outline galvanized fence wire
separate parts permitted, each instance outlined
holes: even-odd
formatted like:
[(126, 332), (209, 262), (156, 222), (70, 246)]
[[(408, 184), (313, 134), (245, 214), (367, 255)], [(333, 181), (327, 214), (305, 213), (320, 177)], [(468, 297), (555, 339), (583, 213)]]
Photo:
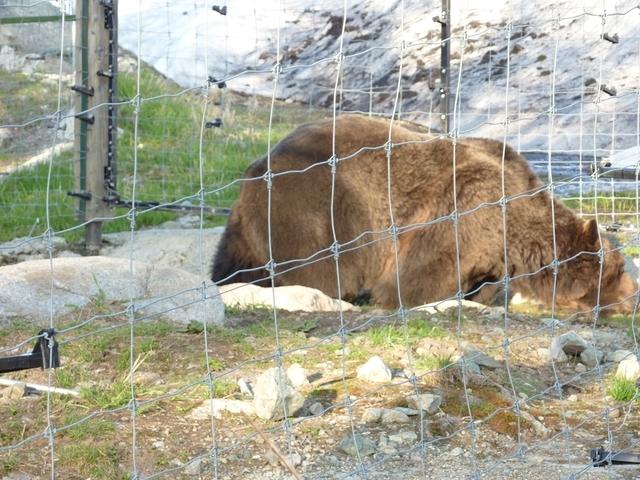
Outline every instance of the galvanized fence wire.
[[(419, 413), (419, 437), (413, 446), (398, 450), (400, 454), (419, 453), (421, 475), (424, 479), (429, 477), (429, 466), (426, 460), (427, 448), (459, 438), (465, 432), (471, 434), (470, 455), (472, 478), (481, 478), (499, 467), (501, 463), (523, 459), (528, 455), (560, 438), (566, 438), (591, 422), (603, 419), (605, 424), (607, 447), (613, 449), (616, 431), (613, 427), (609, 414), (611, 407), (606, 395), (605, 367), (598, 359), (596, 366), (569, 378), (562, 379), (557, 366), (551, 357), (554, 381), (552, 385), (524, 399), (519, 398), (511, 371), (516, 368), (511, 361), (513, 346), (522, 345), (547, 333), (550, 339), (558, 333), (554, 300), (552, 304), (551, 322), (520, 335), (511, 332), (512, 316), (508, 306), (509, 288), (513, 281), (538, 274), (545, 270), (552, 270), (556, 282), (558, 269), (581, 255), (597, 256), (600, 260), (596, 306), (592, 311), (575, 313), (563, 321), (567, 322), (585, 313), (594, 315), (591, 330), (595, 339), (601, 311), (612, 305), (600, 305), (600, 290), (602, 285), (603, 259), (606, 254), (623, 250), (624, 245), (607, 249), (602, 246), (598, 252), (581, 252), (569, 258), (559, 258), (557, 247), (555, 227), (556, 222), (554, 206), (552, 202), (550, 222), (553, 226), (553, 262), (536, 271), (510, 276), (508, 257), (509, 246), (506, 233), (509, 203), (515, 200), (555, 191), (560, 186), (576, 181), (580, 182), (580, 198), (582, 199), (583, 174), (567, 180), (556, 180), (552, 171), (553, 142), (556, 119), (567, 106), (556, 106), (556, 85), (559, 36), (555, 42), (553, 61), (554, 67), (550, 79), (550, 105), (548, 110), (538, 112), (531, 116), (521, 116), (520, 111), (514, 119), (511, 113), (509, 99), (511, 88), (509, 81), (511, 66), (509, 54), (504, 69), (507, 78), (504, 108), (504, 120), (497, 122), (484, 121), (466, 132), (459, 129), (461, 115), (466, 113), (459, 111), (462, 93), (462, 79), (466, 45), (470, 37), (480, 38), (490, 32), (503, 36), (509, 53), (512, 29), (525, 25), (513, 23), (511, 16), (505, 27), (490, 28), (475, 34), (469, 34), (466, 24), (461, 35), (453, 35), (446, 41), (459, 43), (460, 54), (453, 108), (453, 130), (430, 140), (392, 143), (392, 128), (401, 115), (406, 118), (411, 112), (402, 109), (403, 62), (410, 49), (426, 42), (411, 42), (406, 40), (405, 6), (403, 0), (399, 4), (400, 16), (398, 44), (368, 48), (351, 54), (346, 53), (345, 31), (349, 9), (345, 0), (342, 8), (343, 18), (337, 54), (302, 65), (282, 65), (281, 30), (283, 2), (279, 0), (277, 10), (276, 60), (272, 69), (244, 71), (225, 75), (224, 82), (251, 73), (273, 74), (273, 86), (269, 110), (267, 162), (267, 173), (260, 177), (236, 179), (214, 189), (207, 190), (204, 168), (206, 160), (204, 153), (205, 125), (209, 112), (211, 83), (207, 81), (200, 86), (184, 89), (177, 93), (144, 98), (141, 93), (140, 82), (142, 63), (140, 48), (143, 33), (140, 12), (138, 16), (138, 51), (136, 55), (136, 93), (134, 98), (126, 101), (100, 104), (80, 113), (88, 113), (110, 105), (130, 105), (134, 107), (132, 205), (128, 213), (113, 217), (128, 219), (130, 236), (129, 271), (131, 279), (128, 305), (122, 309), (85, 318), (74, 324), (58, 330), (61, 346), (72, 344), (88, 337), (98, 335), (121, 328), (129, 328), (129, 363), (130, 401), (126, 406), (93, 411), (67, 424), (54, 425), (51, 409), (52, 405), (51, 388), (54, 383), (53, 374), (50, 369), (47, 376), (46, 431), (29, 436), (9, 445), (0, 445), (0, 453), (20, 450), (41, 439), (47, 440), (50, 456), (50, 475), (52, 479), (60, 478), (56, 468), (56, 455), (55, 444), (56, 436), (99, 417), (129, 411), (131, 428), (131, 459), (130, 474), (132, 478), (162, 478), (183, 471), (186, 466), (200, 460), (208, 460), (212, 468), (213, 478), (225, 477), (220, 459), (247, 446), (258, 435), (254, 432), (246, 433), (236, 445), (220, 446), (217, 440), (218, 428), (214, 412), (215, 383), (229, 377), (245, 368), (267, 361), (274, 361), (281, 391), (284, 397), (285, 362), (296, 351), (312, 351), (322, 345), (335, 340), (339, 341), (341, 349), (341, 379), (345, 392), (344, 398), (325, 408), (319, 416), (339, 411), (347, 411), (350, 435), (357, 447), (356, 437), (359, 429), (354, 408), (367, 403), (367, 399), (386, 391), (389, 386), (368, 387), (356, 398), (349, 393), (347, 355), (349, 335), (386, 322), (398, 320), (403, 329), (403, 346), (406, 350), (408, 362), (405, 372), (409, 372), (401, 383), (394, 384), (394, 388), (407, 384), (415, 394), (419, 393), (419, 381), (443, 371), (460, 370), (466, 411), (463, 426), (446, 435), (430, 437), (426, 430), (427, 424), (424, 412)], [(459, 362), (453, 361), (444, 366), (432, 369), (425, 373), (417, 373), (414, 362), (408, 327), (408, 314), (420, 311), (420, 307), (406, 308), (403, 304), (402, 287), (400, 279), (400, 262), (398, 254), (398, 237), (411, 231), (444, 222), (451, 222), (455, 232), (456, 271), (457, 293), (439, 302), (443, 304), (450, 299), (457, 303), (455, 337), (459, 351), (464, 351), (465, 335), (463, 317), (463, 301), (459, 223), (460, 219), (479, 210), (492, 206), (500, 206), (502, 215), (504, 271), (504, 277), (496, 282), (486, 282), (477, 289), (493, 284), (504, 286), (503, 339), (497, 343), (484, 346), (484, 351), (503, 355), (508, 379), (507, 387), (496, 385), (511, 401), (507, 406), (497, 408), (483, 418), (474, 418), (466, 364), (474, 360), (474, 356), (463, 355)], [(182, 293), (195, 292), (200, 293), (200, 298), (191, 302), (200, 306), (199, 315), (204, 327), (203, 346), (206, 372), (194, 381), (153, 397), (140, 399), (136, 391), (136, 338), (135, 327), (141, 324), (158, 320), (168, 309), (158, 313), (146, 313), (140, 310), (140, 303), (136, 300), (133, 279), (136, 256), (134, 246), (137, 236), (136, 218), (165, 206), (178, 204), (186, 199), (199, 202), (198, 246), (200, 283), (180, 290), (155, 300), (156, 303), (179, 297)], [(268, 240), (269, 260), (265, 265), (250, 269), (239, 270), (230, 277), (251, 271), (267, 272), (263, 279), (270, 281), (272, 297), (271, 313), (274, 329), (274, 354), (249, 359), (221, 372), (213, 372), (209, 360), (217, 354), (211, 351), (210, 339), (215, 339), (216, 331), (209, 331), (207, 301), (220, 296), (216, 288), (206, 281), (204, 234), (205, 218), (205, 201), (207, 197), (249, 181), (266, 181), (268, 196)], [(395, 264), (395, 276), (399, 309), (385, 314), (366, 315), (356, 324), (348, 326), (341, 305), (337, 314), (339, 329), (315, 342), (310, 342), (301, 347), (287, 349), (281, 344), (280, 321), (277, 308), (275, 287), (278, 277), (295, 269), (303, 268), (318, 262), (330, 259), (334, 260), (336, 271), (337, 297), (342, 298), (340, 267), (342, 254), (361, 249), (390, 239), (393, 246), (393, 257)], [(506, 147), (502, 149), (501, 168), (502, 196), (493, 202), (485, 202), (467, 210), (459, 210), (456, 180), (457, 144), (459, 138), (484, 125), (495, 125), (503, 128), (505, 144), (510, 137), (511, 126), (528, 118), (548, 118), (548, 180), (541, 188), (508, 196), (505, 187), (506, 161)], [(192, 93), (202, 94), (197, 158), (198, 172), (198, 191), (191, 195), (150, 208), (140, 208), (137, 204), (136, 190), (138, 170), (139, 121), (144, 112), (144, 103), (180, 97)], [(332, 156), (325, 160), (317, 162), (303, 169), (274, 173), (272, 169), (271, 156), (274, 121), (274, 113), (277, 107), (278, 88), (286, 75), (295, 69), (306, 68), (335, 62), (335, 78), (331, 111), (333, 121)], [(273, 178), (286, 175), (302, 175), (322, 165), (331, 166), (331, 214), (332, 244), (308, 257), (276, 263), (273, 254), (272, 219), (281, 213), (272, 208)], [(335, 126), (339, 113), (344, 113), (340, 99), (353, 89), (343, 88), (345, 59), (366, 55), (370, 60), (378, 50), (397, 50), (399, 62), (396, 88), (388, 91), (394, 95), (391, 113), (363, 112), (372, 115), (387, 115), (390, 119), (389, 135), (386, 144), (363, 147), (344, 157), (337, 156)], [(188, 393), (199, 386), (206, 386), (211, 407), (210, 449), (188, 460), (180, 466), (172, 466), (151, 472), (142, 471), (139, 434), (140, 426), (141, 408)], [(420, 223), (397, 225), (394, 216), (394, 201), (391, 188), (391, 170), (394, 156), (402, 154), (402, 145), (423, 144), (445, 137), (450, 138), (453, 145), (453, 211), (441, 217)], [(341, 244), (338, 240), (334, 215), (336, 176), (342, 164), (363, 154), (384, 150), (387, 162), (387, 202), (389, 213), (389, 229), (362, 232), (356, 237)], [(514, 412), (516, 416), (516, 447), (514, 452), (488, 463), (479, 458), (477, 446), (480, 428), (489, 424), (490, 420), (504, 412)], [(526, 407), (541, 399), (556, 400), (561, 413), (562, 431), (528, 446), (523, 438), (522, 423), (527, 414)], [(566, 413), (566, 400), (563, 395), (563, 388), (581, 380), (595, 380), (600, 384), (602, 396), (597, 403), (603, 407), (593, 414), (587, 414), (577, 423), (569, 424)], [(38, 239), (47, 241), (50, 277), (50, 301), (49, 327), (56, 328), (53, 304), (54, 300), (55, 261), (53, 251), (53, 238), (84, 227), (91, 219), (67, 229), (55, 231), (50, 216), (49, 194), (50, 183), (55, 154), (51, 151), (47, 181), (46, 218), (46, 231), (19, 243), (28, 243)], [(311, 421), (313, 417), (295, 418), (283, 404), (284, 419), (276, 424), (270, 424), (265, 427), (266, 432), (284, 440), (290, 461), (295, 450), (295, 429), (306, 422)], [(327, 474), (318, 473), (316, 478), (351, 478), (355, 476), (366, 478), (377, 468), (382, 468), (390, 458), (386, 457), (367, 460), (357, 451), (355, 469)], [(52, 145), (57, 143), (58, 123), (71, 115), (62, 115), (61, 105), (62, 91), (62, 71), (64, 43), (64, 29), (62, 29), (60, 49), (60, 72), (58, 84), (58, 105), (55, 112), (18, 125), (0, 125), (0, 128), (21, 128), (43, 120), (52, 120), (57, 123), (53, 133)], [(603, 33), (608, 18), (631, 14), (637, 7), (617, 12), (607, 12), (603, 7), (603, 13), (585, 11), (581, 14), (553, 18), (535, 25), (552, 25), (556, 33), (561, 22), (583, 19), (590, 16), (602, 18)], [(601, 98), (600, 87), (603, 83), (602, 74), (603, 59), (601, 55), (594, 116), (593, 145), (593, 158), (598, 157), (596, 136), (603, 135), (597, 128), (600, 105), (605, 102), (614, 102), (622, 97)], [(635, 307), (631, 316), (631, 329), (635, 353), (638, 354), (635, 319), (640, 298), (640, 293), (635, 292)], [(9, 347), (0, 348), (0, 354), (12, 352), (32, 343), (39, 336), (32, 336)], [(622, 96), (634, 95), (638, 97), (638, 112), (637, 145), (640, 145), (640, 83), (638, 90), (625, 92)], [(635, 198), (636, 202), (635, 217), (636, 228), (640, 228), (640, 210), (638, 206), (638, 168), (636, 168)], [(571, 474), (571, 478), (578, 478), (593, 468), (593, 464), (587, 462)], [(634, 399), (622, 404), (627, 417), (634, 408)], [(580, 116), (583, 117), (584, 90), (580, 89), (581, 98), (570, 106), (580, 105)], [(628, 446), (619, 445), (618, 451), (631, 451), (638, 442), (633, 442)], [(598, 199), (598, 182), (594, 181), (593, 199)], [(599, 219), (598, 203), (594, 200), (595, 218)], [(372, 95), (373, 86), (360, 93)], [(105, 320), (112, 323), (106, 326), (96, 326)], [(615, 122), (612, 127), (611, 137), (615, 138)], [(205, 52), (205, 70), (208, 71), (208, 60)], [(208, 14), (204, 28), (209, 32)], [(16, 245), (0, 246), (9, 250)], [(64, 26), (64, 7), (61, 21)], [(186, 302), (175, 308), (185, 307)], [(429, 42), (436, 46), (440, 42)], [(556, 289), (554, 285), (553, 292), (555, 297)], [(34, 6), (44, 2), (35, 2)], [(598, 230), (601, 245), (602, 239)], [(84, 328), (95, 328), (89, 331)]]

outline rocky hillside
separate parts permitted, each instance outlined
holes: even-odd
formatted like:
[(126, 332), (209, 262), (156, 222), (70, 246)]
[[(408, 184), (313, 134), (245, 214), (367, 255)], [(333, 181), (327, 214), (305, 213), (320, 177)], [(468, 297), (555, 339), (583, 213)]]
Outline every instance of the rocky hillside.
[[(383, 2), (378, 0), (257, 2), (246, 0), (228, 3), (225, 16), (212, 10), (209, 4), (176, 2), (161, 6), (150, 0), (143, 0), (140, 15), (135, 1), (120, 6), (120, 45), (140, 54), (143, 59), (184, 86), (203, 85), (208, 74), (227, 79), (229, 88), (253, 94), (271, 95), (278, 36), (283, 70), (276, 96), (324, 107), (332, 106), (336, 72), (335, 58), (342, 38), (344, 55), (339, 106), (344, 110), (360, 110), (389, 115), (392, 110), (398, 79), (401, 40), (406, 46), (402, 60), (402, 93), (399, 108), (403, 116), (437, 126), (438, 97), (437, 93), (440, 50), (440, 26), (434, 21), (440, 1), (428, 6), (418, 0)], [(547, 149), (549, 136), (550, 91), (555, 88), (554, 150), (592, 149), (594, 136), (602, 153), (636, 144), (640, 43), (636, 33), (638, 14), (637, 2), (628, 1), (570, 1), (510, 2), (488, 1), (481, 4), (452, 0), (452, 86), (455, 91), (460, 70), (459, 107), (460, 132), (502, 138), (508, 76), (510, 130), (509, 141), (527, 149)], [(597, 89), (602, 83), (615, 97), (602, 92), (600, 102), (595, 103)], [(615, 43), (599, 38), (604, 33), (619, 43)], [(343, 38), (341, 34), (346, 3), (346, 21)], [(594, 135), (594, 117), (597, 111), (597, 124)], [(404, 35), (399, 28), (404, 17)]]

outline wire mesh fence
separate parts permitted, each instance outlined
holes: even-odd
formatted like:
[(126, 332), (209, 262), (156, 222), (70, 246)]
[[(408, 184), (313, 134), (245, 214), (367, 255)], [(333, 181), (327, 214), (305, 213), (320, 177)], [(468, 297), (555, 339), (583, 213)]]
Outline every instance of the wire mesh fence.
[[(73, 105), (73, 72), (82, 53), (69, 21), (84, 21), (70, 2), (0, 2), (3, 99), (1, 103), (0, 216), (0, 278), (0, 359), (25, 352), (36, 342), (49, 347), (41, 364), (61, 367), (6, 375), (0, 408), (0, 472), (38, 478), (515, 478), (600, 478), (635, 474), (613, 464), (636, 449), (637, 285), (628, 274), (638, 253), (638, 156), (620, 164), (615, 156), (640, 145), (640, 41), (635, 30), (640, 9), (630, 2), (509, 3), (482, 8), (460, 1), (444, 16), (440, 4), (408, 1), (248, 2), (94, 2), (100, 15), (117, 5), (118, 66), (116, 99), (79, 112)], [(75, 257), (84, 226), (96, 219), (82, 217), (77, 196), (66, 195), (77, 185), (78, 157), (68, 142), (79, 141), (78, 116), (104, 114), (109, 107), (117, 107), (117, 195), (110, 218), (101, 218), (107, 241), (99, 257)], [(325, 312), (287, 311), (282, 286), (293, 282), (315, 287), (329, 296)], [(441, 42), (451, 48), (451, 85), (439, 84)], [(450, 131), (441, 131), (441, 87), (451, 99)], [(213, 227), (223, 222), (210, 211), (235, 205), (223, 238)], [(231, 253), (210, 269), (217, 241), (222, 248), (247, 256), (234, 264)], [(441, 39), (434, 17), (451, 18), (451, 38)], [(249, 291), (262, 307), (233, 306)], [(378, 377), (367, 377), (364, 366), (377, 368)], [(179, 217), (169, 209), (184, 208), (190, 215)], [(469, 299), (498, 302), (488, 308)], [(164, 245), (162, 229), (174, 235)], [(619, 233), (605, 239), (604, 227)], [(287, 138), (296, 126), (312, 122)]]

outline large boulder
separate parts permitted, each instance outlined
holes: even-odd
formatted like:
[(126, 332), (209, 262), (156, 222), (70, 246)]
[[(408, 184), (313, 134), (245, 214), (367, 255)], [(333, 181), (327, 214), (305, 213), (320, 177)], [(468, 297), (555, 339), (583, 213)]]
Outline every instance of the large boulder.
[(245, 283), (234, 283), (220, 286), (223, 301), (226, 306), (239, 308), (264, 307), (272, 307), (274, 295), (276, 308), (289, 311), (303, 311), (307, 312), (326, 311), (338, 311), (342, 305), (342, 311), (358, 310), (358, 307), (343, 301), (331, 298), (319, 290), (308, 287), (295, 285), (275, 287), (275, 292), (269, 287), (262, 287)]
[(128, 259), (93, 256), (89, 257), (63, 257), (53, 259), (52, 268), (49, 260), (31, 260), (17, 264), (0, 267), (0, 322), (5, 323), (16, 317), (36, 323), (49, 318), (51, 307), (55, 316), (86, 305), (92, 301), (127, 303), (132, 295), (136, 311), (142, 314), (159, 315), (178, 323), (187, 323), (204, 319), (209, 323), (220, 325), (224, 323), (224, 308), (216, 286), (209, 281), (205, 281), (204, 298), (203, 302), (202, 280), (197, 276), (176, 268), (165, 267), (134, 261), (131, 266)]
[[(168, 229), (159, 228), (136, 231), (133, 242), (133, 256), (136, 260), (162, 267), (179, 268), (195, 275), (200, 275), (202, 270), (208, 277), (212, 258), (224, 229), (223, 227), (202, 229), (202, 234), (198, 228)], [(101, 255), (110, 257), (129, 258), (132, 250), (129, 231), (102, 235), (106, 246), (101, 249)]]

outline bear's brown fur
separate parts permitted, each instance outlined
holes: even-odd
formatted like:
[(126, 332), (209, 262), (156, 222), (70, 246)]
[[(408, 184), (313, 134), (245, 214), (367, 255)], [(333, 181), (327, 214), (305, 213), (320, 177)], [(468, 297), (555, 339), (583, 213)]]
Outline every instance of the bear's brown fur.
[[(459, 289), (467, 297), (484, 303), (495, 297), (506, 272), (512, 279), (508, 289), (550, 305), (554, 296), (552, 208), (554, 212), (557, 260), (556, 305), (574, 309), (591, 309), (596, 303), (600, 263), (596, 252), (600, 249), (596, 222), (583, 220), (551, 197), (524, 158), (506, 146), (505, 159), (507, 266), (505, 272), (501, 178), (503, 143), (489, 139), (459, 139), (455, 148), (460, 287), (458, 281), (453, 193), (453, 141), (435, 138), (395, 124), (392, 131), (391, 182), (391, 202), (398, 233), (397, 252), (400, 286), (398, 290), (387, 186), (387, 157), (384, 147), (389, 135), (389, 121), (352, 115), (337, 118), (335, 141), (337, 158), (333, 206), (331, 164), (333, 121), (327, 120), (301, 126), (275, 146), (270, 157), (273, 176), (268, 183), (266, 156), (249, 165), (214, 262), (212, 279), (218, 283), (249, 282), (270, 285), (265, 267), (269, 259), (268, 186), (271, 182), (271, 248), (276, 270), (275, 285), (298, 284), (316, 288), (335, 298), (338, 294), (331, 211), (339, 250), (340, 291), (343, 298), (351, 298), (368, 289), (374, 302), (384, 307), (397, 307), (399, 290), (405, 307), (454, 297)], [(605, 254), (599, 305), (618, 304), (610, 310), (628, 307), (637, 284), (623, 270), (623, 256), (615, 250)], [(605, 239), (604, 251), (612, 247)]]

